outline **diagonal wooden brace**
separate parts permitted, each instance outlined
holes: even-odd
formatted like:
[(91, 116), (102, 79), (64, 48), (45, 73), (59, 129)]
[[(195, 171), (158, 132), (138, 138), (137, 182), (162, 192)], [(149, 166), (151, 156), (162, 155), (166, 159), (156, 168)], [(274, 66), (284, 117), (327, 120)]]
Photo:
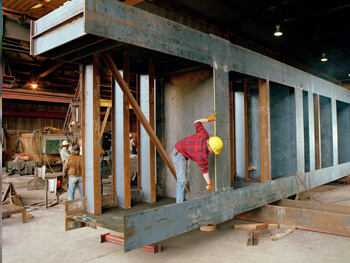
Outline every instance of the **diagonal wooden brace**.
[[(124, 94), (127, 98), (133, 109), (136, 115), (145, 129), (151, 140), (174, 177), (176, 181), (177, 179), (176, 173), (174, 165), (172, 161), (166, 152), (161, 143), (157, 137), (153, 129), (150, 125), (147, 119), (130, 91), (128, 86), (125, 82), (119, 71), (116, 66), (111, 57), (107, 51), (101, 52), (101, 56), (104, 61), (111, 72), (112, 75), (119, 85)], [(187, 192), (188, 190), (187, 186), (186, 188)]]

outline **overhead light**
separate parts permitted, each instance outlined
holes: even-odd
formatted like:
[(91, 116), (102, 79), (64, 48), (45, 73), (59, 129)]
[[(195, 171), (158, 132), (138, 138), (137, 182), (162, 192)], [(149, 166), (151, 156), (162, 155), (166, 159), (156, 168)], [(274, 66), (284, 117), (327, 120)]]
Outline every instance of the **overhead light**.
[(34, 83), (30, 85), (32, 86), (31, 87), (34, 89), (36, 89), (38, 85)]
[(323, 53), (322, 56), (321, 61), (324, 62), (328, 61), (329, 60), (325, 57), (325, 53)]
[(276, 31), (274, 33), (275, 36), (282, 36), (283, 34), (280, 30), (280, 25), (277, 24), (276, 27)]

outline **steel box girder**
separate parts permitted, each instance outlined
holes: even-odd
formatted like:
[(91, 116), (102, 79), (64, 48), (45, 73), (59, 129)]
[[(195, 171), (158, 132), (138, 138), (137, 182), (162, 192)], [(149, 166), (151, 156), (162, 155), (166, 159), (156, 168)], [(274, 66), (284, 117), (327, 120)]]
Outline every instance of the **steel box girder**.
[[(339, 100), (350, 104), (350, 92), (338, 86), (287, 65), (246, 49), (237, 46), (221, 38), (203, 33), (175, 22), (113, 0), (78, 0), (68, 3), (64, 9), (60, 8), (35, 22), (38, 29), (44, 28), (38, 24), (56, 21), (41, 30), (32, 31), (32, 54), (39, 55), (68, 43), (86, 35), (96, 35), (100, 37), (164, 53), (210, 65), (224, 72), (234, 71), (300, 89), (332, 98), (332, 101)], [(241, 189), (217, 192), (211, 196), (129, 215), (124, 218), (125, 236), (125, 251), (129, 251), (197, 228), (210, 223), (217, 223), (225, 221), (236, 215), (284, 198), (304, 190), (295, 177), (290, 177), (246, 187)], [(300, 175), (309, 189), (348, 175), (350, 168), (350, 163), (338, 165)], [(75, 5), (79, 6), (84, 5), (83, 9), (75, 9)], [(69, 16), (69, 8), (76, 11)], [(59, 20), (61, 9), (64, 16)], [(47, 38), (55, 40), (46, 43)], [(75, 32), (68, 36), (66, 32)], [(99, 51), (98, 46), (95, 51)]]
[[(350, 103), (350, 93), (341, 87), (312, 75), (247, 49), (237, 46), (222, 38), (204, 33), (118, 1), (110, 0), (95, 1), (91, 0), (76, 0), (50, 13), (32, 24), (31, 37), (31, 54), (40, 55), (89, 34), (145, 48), (210, 65), (227, 72), (233, 71), (264, 79), (292, 87), (302, 87), (302, 89)], [(84, 42), (82, 48), (91, 44)], [(101, 46), (102, 51), (106, 49), (108, 46)], [(95, 52), (99, 52), (97, 46)]]
[[(291, 176), (268, 182), (233, 190), (232, 188), (226, 191), (216, 192), (211, 196), (192, 200), (182, 203), (174, 204), (129, 215), (124, 217), (124, 226), (125, 252), (187, 232), (208, 224), (216, 224), (231, 219), (236, 215), (288, 197), (305, 190), (301, 182), (295, 176)], [(350, 168), (350, 163), (344, 164), (315, 171), (301, 175), (301, 178), (309, 189), (326, 183), (348, 175)]]

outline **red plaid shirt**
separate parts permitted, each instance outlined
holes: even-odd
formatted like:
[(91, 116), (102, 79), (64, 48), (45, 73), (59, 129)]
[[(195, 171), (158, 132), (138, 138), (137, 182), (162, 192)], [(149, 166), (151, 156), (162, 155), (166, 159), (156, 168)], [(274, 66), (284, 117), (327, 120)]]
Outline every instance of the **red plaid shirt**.
[(201, 122), (196, 122), (194, 125), (196, 129), (196, 133), (181, 140), (176, 143), (175, 148), (177, 150), (184, 156), (187, 158), (197, 162), (203, 174), (207, 173), (209, 172), (208, 167), (208, 157), (209, 151), (207, 145), (207, 141), (209, 138), (209, 134), (203, 126)]

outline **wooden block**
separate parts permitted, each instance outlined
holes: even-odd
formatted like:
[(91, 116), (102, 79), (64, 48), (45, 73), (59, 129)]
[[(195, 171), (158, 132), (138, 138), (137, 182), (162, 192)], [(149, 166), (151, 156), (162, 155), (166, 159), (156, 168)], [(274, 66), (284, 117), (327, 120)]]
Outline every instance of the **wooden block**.
[(268, 229), (273, 230), (275, 230), (279, 228), (279, 224), (269, 224), (268, 227)]
[(249, 237), (250, 236), (247, 241), (247, 246), (254, 246), (258, 245), (258, 238), (257, 240), (254, 236), (254, 232), (256, 231), (252, 230), (249, 230), (248, 233)]
[(213, 225), (211, 224), (209, 225), (200, 227), (200, 230), (203, 231), (209, 232), (214, 231), (217, 229), (217, 225)]
[(294, 229), (297, 227), (290, 225), (284, 224), (280, 224), (279, 227), (283, 229)]
[(263, 228), (267, 228), (268, 226), (268, 224), (264, 224), (263, 222), (263, 224), (259, 223), (260, 224), (242, 224), (234, 225), (234, 229), (252, 230), (260, 229)]
[(260, 238), (267, 237), (272, 235), (272, 232), (270, 230), (266, 229), (262, 229), (262, 230), (253, 231), (255, 232), (254, 235), (255, 238)]
[(32, 219), (33, 217), (33, 215), (32, 214), (28, 214), (27, 212), (26, 217), (28, 219)]
[(284, 237), (290, 234), (294, 231), (295, 227), (294, 229), (288, 229), (271, 237), (271, 240), (275, 241)]

